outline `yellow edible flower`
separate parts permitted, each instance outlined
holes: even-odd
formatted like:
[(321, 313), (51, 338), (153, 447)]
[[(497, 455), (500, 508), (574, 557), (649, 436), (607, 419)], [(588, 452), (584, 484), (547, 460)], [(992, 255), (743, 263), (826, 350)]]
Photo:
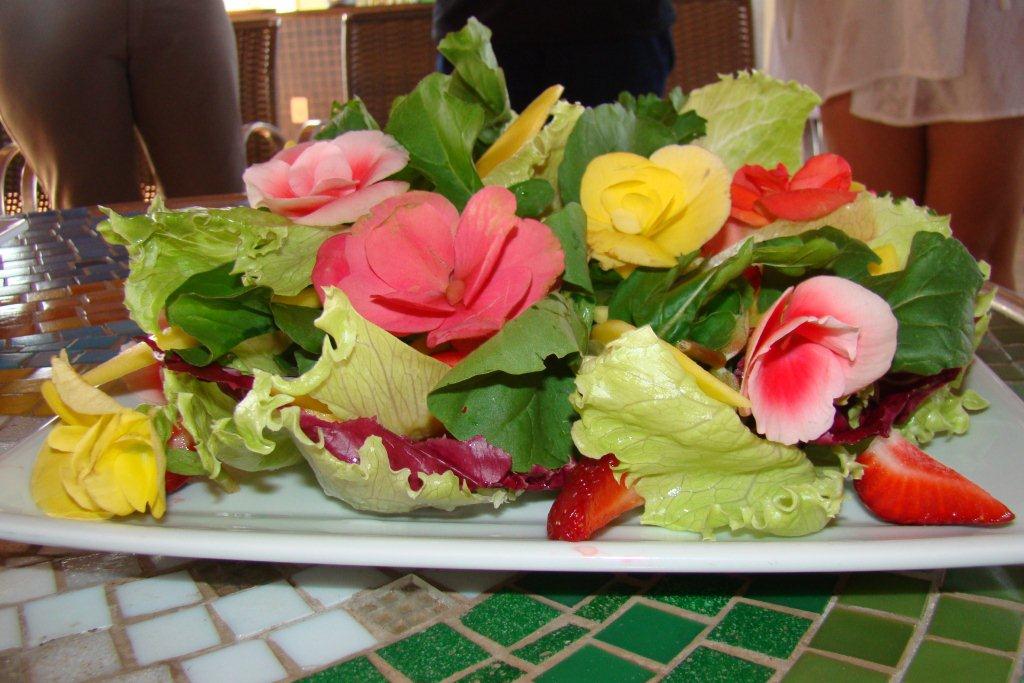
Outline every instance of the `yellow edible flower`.
[(589, 163), (581, 182), (581, 204), (587, 216), (587, 241), (593, 257), (606, 269), (616, 268), (624, 275), (636, 266), (669, 267), (675, 265), (678, 256), (697, 249), (714, 236), (727, 219), (731, 207), (730, 188), (731, 176), (726, 166), (716, 155), (696, 145), (669, 145), (658, 150), (648, 159), (633, 153), (618, 152), (598, 156)]
[(50, 433), (37, 458), (31, 478), (31, 493), (36, 504), (50, 516), (78, 519), (102, 519), (149, 510), (157, 518), (162, 517), (166, 508), (164, 482), (166, 464), (164, 447), (148, 415), (123, 407), (111, 398), (85, 381), (68, 363), (64, 352), (52, 362), (54, 391), (47, 398), (48, 402), (56, 402), (55, 410), (62, 420)]

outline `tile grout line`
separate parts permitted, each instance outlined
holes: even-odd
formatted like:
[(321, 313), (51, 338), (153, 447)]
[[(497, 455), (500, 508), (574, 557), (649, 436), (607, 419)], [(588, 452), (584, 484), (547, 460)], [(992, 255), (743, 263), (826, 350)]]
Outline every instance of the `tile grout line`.
[(902, 655), (895, 668), (896, 672), (891, 683), (900, 683), (905, 675), (908, 668), (916, 656), (928, 632), (929, 626), (941, 596), (940, 586), (944, 583), (946, 571), (940, 569), (933, 572), (931, 583), (924, 607), (914, 631), (906, 646)]

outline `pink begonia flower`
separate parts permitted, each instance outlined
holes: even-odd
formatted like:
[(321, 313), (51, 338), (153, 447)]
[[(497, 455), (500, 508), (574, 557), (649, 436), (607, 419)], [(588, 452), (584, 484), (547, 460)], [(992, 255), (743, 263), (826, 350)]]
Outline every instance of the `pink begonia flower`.
[(809, 279), (785, 291), (764, 315), (751, 336), (746, 353), (741, 392), (750, 399), (758, 432), (773, 441), (789, 444), (816, 439), (832, 426), (835, 414), (834, 400), (859, 390), (880, 378), (890, 368), (897, 342), (897, 322), (888, 304), (878, 295), (851, 281), (832, 276), (817, 276)]
[(283, 150), (267, 162), (249, 167), (242, 175), (250, 205), (255, 208), (263, 207), (303, 225), (330, 226), (353, 222), (381, 201), (405, 192), (409, 186), (404, 182), (383, 180), (405, 167), (408, 161), (409, 153), (391, 137), (380, 131), (349, 131), (332, 140), (302, 143)]
[(332, 284), (344, 291), (357, 311), (369, 321), (397, 335), (427, 332), (427, 346), (434, 348), (447, 342), (468, 341), (478, 343), (548, 293), (564, 268), (564, 257), (559, 241), (548, 227), (535, 220), (516, 217), (516, 197), (503, 187), (485, 187), (470, 199), (461, 217), (455, 207), (440, 194), (415, 191), (385, 200), (354, 225), (350, 233), (332, 237), (320, 247), (311, 280), (323, 297), (323, 288)]

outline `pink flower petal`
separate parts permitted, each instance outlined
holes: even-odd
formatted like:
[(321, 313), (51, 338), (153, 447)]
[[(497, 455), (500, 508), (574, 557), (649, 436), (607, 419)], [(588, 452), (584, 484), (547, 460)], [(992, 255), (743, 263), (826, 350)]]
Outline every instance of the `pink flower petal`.
[(408, 152), (392, 138), (383, 132), (374, 130), (352, 131), (334, 139), (332, 142), (347, 160), (351, 168), (351, 177), (360, 181), (363, 186), (378, 182), (404, 168), (409, 158)]
[(506, 321), (515, 316), (514, 310), (520, 307), (530, 287), (530, 272), (527, 268), (508, 273), (512, 277), (506, 277), (496, 280), (488, 289), (486, 298), (481, 297), (472, 308), (461, 307), (434, 330), (428, 334), (427, 343), (429, 347), (434, 348), (446, 342), (464, 339), (473, 339), (487, 337), (498, 331)]
[(875, 381), (887, 372), (892, 362), (896, 347), (898, 324), (888, 304), (879, 296), (859, 285), (843, 278), (832, 276), (818, 276), (800, 283), (796, 288), (786, 316), (799, 317), (832, 317), (859, 330), (856, 358), (847, 375), (844, 393), (851, 393)]
[(507, 236), (515, 227), (518, 219), (515, 214), (516, 202), (514, 194), (504, 187), (490, 186), (479, 191), (471, 197), (464, 210), (458, 226), (454, 278), (463, 282), (465, 286), (462, 298), (466, 305), (472, 306), (480, 291), (488, 282), (505, 246)]
[(310, 196), (284, 198), (272, 197), (265, 198), (261, 205), (267, 208), (274, 213), (290, 218), (294, 220), (307, 214), (334, 200), (330, 196), (308, 195)]
[(432, 292), (443, 298), (450, 281), (455, 255), (453, 240), (454, 225), (446, 224), (441, 214), (429, 203), (397, 205), (388, 219), (374, 230), (358, 232), (357, 237), (365, 240), (366, 259), (374, 273), (390, 288), (399, 292)]
[(747, 372), (747, 392), (753, 406), (757, 431), (772, 441), (787, 444), (813, 440), (832, 427), (835, 413), (834, 400), (844, 394), (845, 371), (836, 355), (820, 345), (801, 340), (783, 349), (773, 348), (756, 360)]
[(359, 191), (338, 199), (334, 199), (316, 210), (295, 220), (299, 224), (319, 226), (333, 226), (352, 222), (370, 211), (372, 207), (385, 199), (399, 195), (407, 190), (409, 184), (398, 181), (385, 181), (363, 188)]
[(276, 197), (292, 197), (291, 191), (287, 182), (288, 164), (275, 158), (264, 163), (251, 166), (243, 174), (243, 181), (246, 187), (249, 204), (255, 208), (266, 206), (266, 199)]

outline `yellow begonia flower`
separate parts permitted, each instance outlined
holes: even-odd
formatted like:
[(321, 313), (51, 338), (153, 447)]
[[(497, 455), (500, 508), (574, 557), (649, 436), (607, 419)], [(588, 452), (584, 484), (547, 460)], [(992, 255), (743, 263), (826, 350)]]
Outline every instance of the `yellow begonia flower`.
[(31, 493), (36, 504), (48, 515), (75, 519), (102, 519), (149, 510), (157, 518), (162, 517), (166, 507), (164, 481), (166, 466), (164, 446), (149, 416), (124, 407), (83, 380), (68, 363), (64, 352), (52, 362), (55, 396), (48, 396), (46, 400), (59, 402), (55, 409), (62, 421), (52, 430), (37, 457), (31, 480)]
[(593, 257), (606, 269), (616, 268), (630, 270), (635, 266), (668, 267), (675, 265), (678, 256), (697, 249), (717, 233), (728, 217), (731, 204), (730, 189), (731, 175), (721, 159), (709, 151), (694, 145), (669, 145), (658, 150), (648, 159), (632, 153), (618, 152), (595, 157), (588, 165), (581, 182), (581, 204), (587, 216), (587, 241)]

